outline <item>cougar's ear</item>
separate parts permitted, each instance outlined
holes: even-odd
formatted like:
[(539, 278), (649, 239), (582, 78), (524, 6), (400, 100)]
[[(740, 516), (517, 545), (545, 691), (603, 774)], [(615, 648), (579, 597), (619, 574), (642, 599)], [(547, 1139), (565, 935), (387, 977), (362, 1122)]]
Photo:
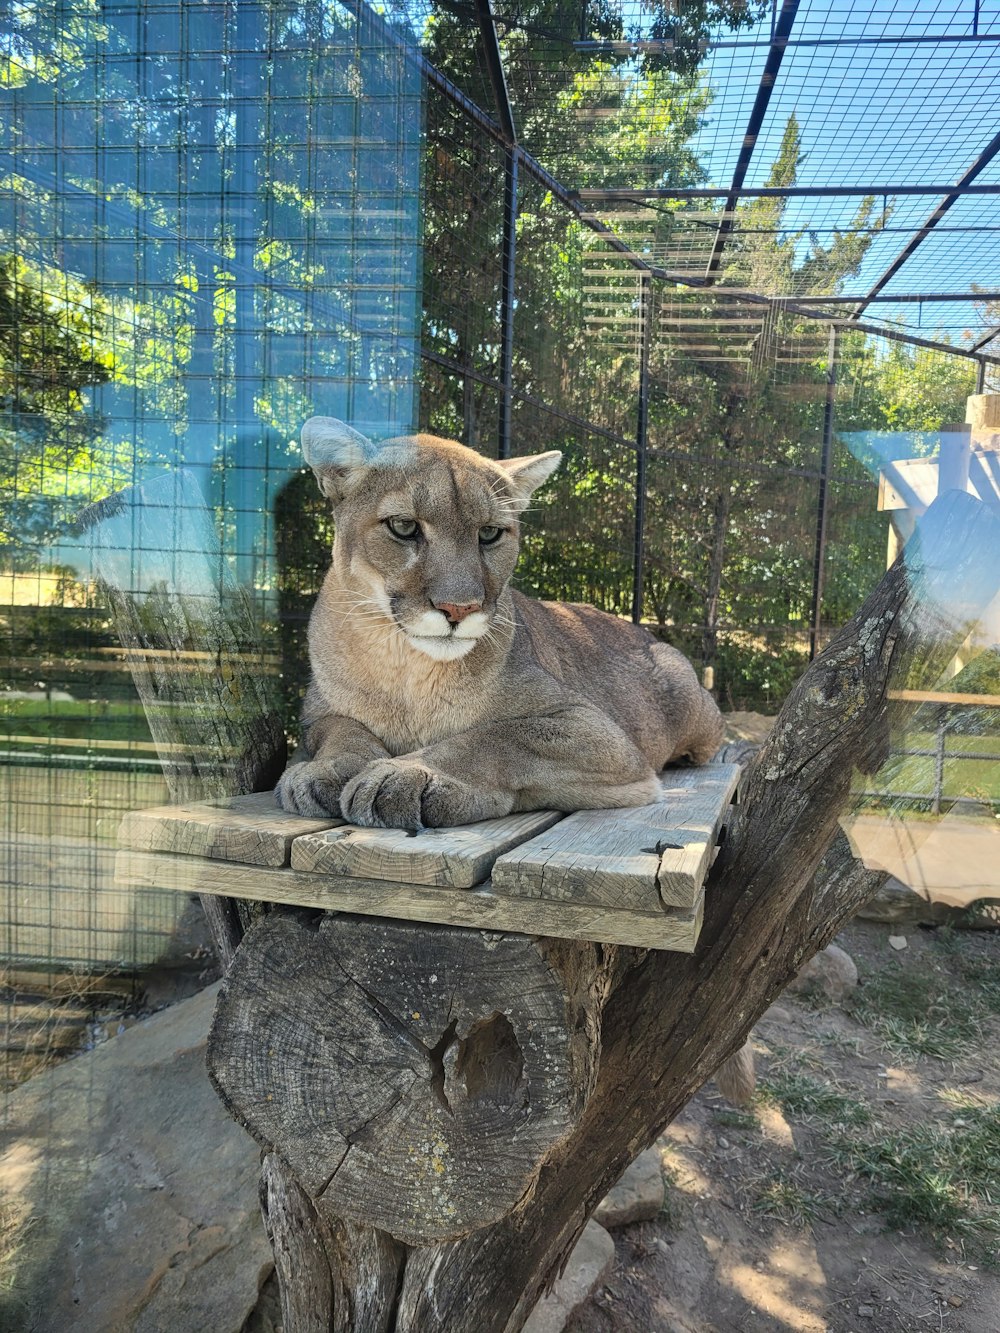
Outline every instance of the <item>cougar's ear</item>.
[(499, 466), (506, 472), (516, 499), (524, 506), (534, 491), (552, 475), (563, 459), (560, 451), (549, 451), (541, 454), (527, 457), (498, 460)]
[(299, 434), (305, 460), (315, 474), (321, 491), (335, 503), (343, 499), (355, 485), (362, 471), (372, 464), (375, 449), (371, 441), (338, 419), (315, 415), (305, 422)]

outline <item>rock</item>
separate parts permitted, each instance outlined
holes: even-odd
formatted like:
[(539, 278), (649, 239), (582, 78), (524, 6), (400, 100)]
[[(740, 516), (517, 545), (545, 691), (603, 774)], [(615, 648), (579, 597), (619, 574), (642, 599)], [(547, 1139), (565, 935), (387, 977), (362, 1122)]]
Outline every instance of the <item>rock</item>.
[(607, 1277), (613, 1265), (615, 1256), (614, 1244), (608, 1232), (592, 1219), (587, 1225), (570, 1256), (563, 1274), (549, 1293), (541, 1298), (523, 1327), (523, 1333), (560, 1333), (572, 1315)]
[(786, 989), (793, 994), (808, 991), (818, 991), (834, 1003), (840, 1003), (849, 991), (853, 990), (858, 984), (858, 971), (853, 959), (846, 951), (835, 944), (831, 944), (808, 961)]
[(906, 937), (897, 935), (888, 936), (888, 941), (889, 947), (896, 951), (901, 951), (907, 949), (908, 945)]
[(769, 734), (775, 721), (775, 717), (747, 711), (734, 711), (723, 715), (724, 729), (724, 739), (729, 742), (747, 741), (757, 745), (762, 744)]
[(858, 1306), (858, 1316), (862, 1318), (873, 1318), (875, 1313), (874, 1306), (867, 1304), (863, 1304)]
[(879, 890), (857, 913), (858, 918), (884, 924), (913, 926), (926, 925), (939, 925), (956, 919), (961, 913), (940, 903), (932, 903), (896, 878), (890, 876)]
[(23, 1329), (32, 1333), (90, 1333), (96, 1329), (128, 1329), (130, 1333), (239, 1333), (272, 1266), (257, 1202), (258, 1150), (247, 1134), (228, 1118), (208, 1081), (204, 1048), (218, 988), (213, 987), (138, 1024), (92, 1051), (29, 1080), (10, 1095), (5, 1116), (5, 1150), (0, 1159), (0, 1192), (26, 1236), (11, 1281)]
[(594, 1214), (594, 1220), (607, 1229), (656, 1218), (663, 1206), (665, 1192), (659, 1151), (654, 1147), (644, 1152), (631, 1164), (622, 1177), (599, 1205)]

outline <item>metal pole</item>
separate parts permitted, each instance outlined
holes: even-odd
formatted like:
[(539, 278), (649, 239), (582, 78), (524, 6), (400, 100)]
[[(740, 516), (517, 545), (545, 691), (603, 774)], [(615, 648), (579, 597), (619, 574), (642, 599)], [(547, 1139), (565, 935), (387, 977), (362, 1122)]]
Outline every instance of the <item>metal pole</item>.
[(642, 312), (639, 354), (639, 385), (636, 436), (636, 478), (632, 618), (635, 624), (641, 623), (643, 602), (644, 529), (645, 523), (649, 388), (649, 363), (653, 307), (651, 281), (649, 274), (641, 274), (640, 285)]
[(820, 472), (817, 499), (817, 514), (809, 656), (812, 661), (819, 649), (824, 572), (824, 564), (829, 502), (829, 481), (831, 469), (838, 346), (838, 329), (831, 325), (828, 346), (828, 358)]
[(944, 774), (945, 754), (945, 739), (947, 719), (947, 710), (942, 707), (935, 739), (934, 787), (931, 808), (932, 813), (938, 816), (941, 812)]
[(511, 457), (511, 429), (513, 380), (514, 306), (516, 283), (516, 235), (518, 200), (518, 173), (520, 150), (512, 145), (506, 149), (501, 287), (501, 322), (500, 377), (502, 386), (499, 409), (498, 432), (498, 457), (502, 459)]
[(498, 457), (503, 459), (511, 457), (511, 433), (515, 287), (516, 281), (516, 233), (520, 152), (517, 134), (494, 17), (489, 0), (476, 0), (475, 5), (487, 68), (494, 96), (505, 153), (505, 172), (502, 244), (500, 353), (501, 393), (498, 416)]

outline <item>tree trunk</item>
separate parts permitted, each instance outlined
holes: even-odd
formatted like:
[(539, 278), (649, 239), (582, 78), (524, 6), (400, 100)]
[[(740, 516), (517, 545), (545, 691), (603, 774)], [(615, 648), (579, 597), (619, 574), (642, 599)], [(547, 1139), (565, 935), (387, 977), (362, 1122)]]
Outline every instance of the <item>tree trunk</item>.
[[(715, 1069), (743, 1044), (752, 1026), (806, 960), (826, 944), (883, 879), (855, 861), (836, 823), (848, 804), (853, 770), (875, 772), (887, 756), (891, 723), (903, 720), (907, 705), (888, 702), (888, 686), (935, 679), (997, 588), (994, 553), (1000, 546), (1000, 519), (970, 496), (953, 492), (934, 503), (913, 542), (856, 616), (813, 663), (790, 696), (768, 741), (749, 766), (742, 800), (708, 881), (704, 927), (695, 954), (565, 945), (558, 964), (546, 972), (560, 1051), (570, 1050), (573, 1005), (577, 1003), (590, 1054), (570, 1078), (583, 1095), (555, 1095), (561, 1118), (548, 1148), (541, 1134), (511, 1173), (524, 1193), (497, 1221), (479, 1225), (474, 1153), (462, 1168), (469, 1209), (446, 1238), (432, 1207), (428, 1228), (401, 1207), (393, 1219), (380, 1187), (373, 1217), (359, 1187), (350, 1196), (328, 1201), (309, 1154), (294, 1172), (287, 1165), (301, 1147), (275, 1151), (265, 1167), (266, 1210), (284, 1285), (306, 1283), (317, 1296), (307, 1310), (291, 1290), (285, 1299), (285, 1333), (516, 1333), (564, 1262), (591, 1212), (631, 1160), (651, 1143)], [(470, 979), (472, 1005), (453, 1015), (450, 1006), (433, 1015), (409, 1064), (423, 1106), (435, 1088), (434, 1060), (440, 1057), (439, 1092), (470, 1098), (469, 1085), (455, 1094), (459, 1052), (454, 1051), (450, 1086), (445, 1051), (495, 1000)], [(283, 1128), (261, 1104), (280, 1081), (268, 1070), (266, 1039), (253, 1046), (260, 1073), (237, 1109), (265, 1140), (280, 1143)], [(394, 1031), (416, 978), (399, 940), (391, 957), (382, 956), (379, 985), (401, 969), (381, 1035)], [(337, 1055), (328, 1066), (319, 1059), (328, 1040), (307, 1052), (313, 1082), (354, 1080), (360, 1097), (377, 1076)], [(500, 1138), (483, 1139), (489, 1213), (504, 1207), (494, 1163)], [(347, 1034), (376, 1033), (379, 1006), (362, 1018), (352, 1009), (333, 1047), (341, 1053)], [(333, 1107), (337, 1133), (349, 1144), (338, 1090), (328, 1099), (310, 1094), (308, 1120)], [(444, 957), (481, 957), (491, 937), (468, 931), (469, 944), (447, 943)], [(525, 1051), (527, 1004), (510, 1010), (517, 1046)], [(548, 962), (551, 941), (529, 941), (531, 959)], [(234, 1031), (252, 1020), (238, 1005), (223, 1023)], [(303, 957), (305, 974), (331, 976), (330, 966)], [(509, 1083), (489, 1113), (502, 1119), (509, 1110)], [(393, 1154), (396, 1145), (376, 1136), (365, 1149)], [(375, 1041), (365, 1044), (374, 1067), (381, 1059)], [(519, 977), (541, 976), (534, 961)], [(428, 942), (450, 933), (425, 928)], [(369, 967), (364, 941), (354, 953)], [(388, 1065), (400, 1068), (398, 1043)], [(587, 965), (567, 961), (574, 948)]]

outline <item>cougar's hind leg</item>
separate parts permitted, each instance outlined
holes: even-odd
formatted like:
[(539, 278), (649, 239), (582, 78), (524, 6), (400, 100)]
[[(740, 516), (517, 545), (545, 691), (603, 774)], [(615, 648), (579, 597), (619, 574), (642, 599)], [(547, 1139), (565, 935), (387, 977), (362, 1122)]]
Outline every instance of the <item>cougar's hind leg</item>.
[(695, 764), (707, 764), (718, 751), (723, 735), (723, 721), (715, 700), (700, 684), (694, 667), (678, 650), (665, 643), (657, 643), (653, 647), (657, 679), (670, 735), (673, 742), (672, 759), (688, 756)]
[(713, 697), (699, 685), (700, 697), (697, 721), (688, 746), (688, 751), (694, 764), (708, 764), (717, 752), (723, 740), (724, 728), (723, 718)]

